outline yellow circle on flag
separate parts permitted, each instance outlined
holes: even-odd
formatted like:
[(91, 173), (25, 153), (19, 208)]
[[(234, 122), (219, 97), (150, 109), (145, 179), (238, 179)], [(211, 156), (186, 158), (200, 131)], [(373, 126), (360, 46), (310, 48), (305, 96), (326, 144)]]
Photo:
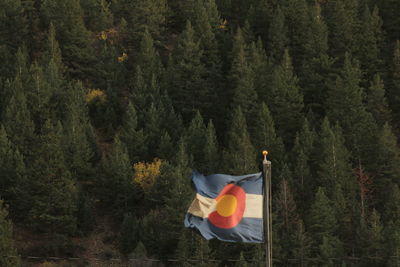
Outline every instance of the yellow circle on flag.
[(230, 216), (236, 211), (237, 205), (237, 200), (235, 196), (229, 194), (225, 194), (227, 195), (223, 195), (218, 201), (217, 204), (216, 209), (219, 215), (226, 217)]

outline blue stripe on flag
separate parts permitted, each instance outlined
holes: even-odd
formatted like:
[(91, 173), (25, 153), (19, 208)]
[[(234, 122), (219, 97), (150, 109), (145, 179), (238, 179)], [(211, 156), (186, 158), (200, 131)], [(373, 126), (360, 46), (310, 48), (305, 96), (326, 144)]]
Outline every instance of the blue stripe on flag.
[(256, 218), (243, 218), (237, 226), (233, 228), (228, 229), (224, 229), (216, 227), (209, 222), (207, 218), (201, 218), (193, 215), (188, 212), (185, 217), (185, 226), (189, 228), (193, 228), (199, 230), (202, 236), (208, 240), (215, 238), (223, 241), (234, 242), (263, 243), (263, 220)]
[(257, 194), (261, 195), (263, 186), (262, 183), (262, 172), (247, 175), (239, 176), (234, 176), (222, 174), (214, 174), (207, 176), (202, 175), (196, 171), (193, 171), (192, 180), (196, 188), (197, 193), (210, 198), (216, 198), (220, 192), (227, 184), (232, 183), (236, 183), (244, 189), (247, 194)]

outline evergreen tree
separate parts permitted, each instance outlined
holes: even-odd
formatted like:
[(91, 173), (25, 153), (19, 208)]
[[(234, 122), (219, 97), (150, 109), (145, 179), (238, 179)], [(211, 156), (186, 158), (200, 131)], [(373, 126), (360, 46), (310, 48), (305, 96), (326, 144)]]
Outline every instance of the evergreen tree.
[(111, 209), (113, 214), (120, 217), (130, 208), (133, 202), (138, 198), (137, 193), (138, 192), (133, 182), (133, 170), (125, 144), (121, 142), (119, 136), (116, 136), (113, 145), (112, 150), (108, 156), (103, 159), (101, 166), (102, 175), (101, 175), (98, 187), (98, 193), (104, 205)]
[(343, 129), (347, 144), (352, 152), (354, 159), (361, 162), (363, 166), (368, 167), (367, 171), (373, 170), (375, 158), (374, 157), (375, 151), (377, 150), (375, 141), (377, 132), (377, 126), (370, 113), (366, 111), (363, 101), (363, 90), (360, 86), (360, 71), (357, 62), (352, 62), (348, 54), (346, 54), (344, 64), (339, 77), (336, 78), (335, 84), (330, 87), (328, 93), (328, 97), (326, 105), (328, 106), (328, 115), (331, 121), (338, 121)]
[(299, 183), (299, 190), (296, 190), (295, 195), (296, 199), (299, 204), (299, 208), (302, 212), (311, 203), (312, 193), (317, 188), (316, 182), (314, 170), (316, 164), (314, 158), (315, 145), (317, 136), (314, 130), (310, 129), (310, 125), (306, 117), (304, 121), (302, 128), (296, 135), (293, 150), (293, 157), (292, 161), (294, 162), (293, 174), (293, 178), (295, 182)]
[(12, 223), (8, 218), (8, 213), (4, 205), (2, 200), (0, 200), (0, 265), (6, 267), (21, 266), (21, 260), (19, 255), (18, 255), (13, 243), (13, 239), (12, 237), (13, 231), (13, 227)]
[(150, 159), (152, 158), (152, 152), (156, 151), (156, 150), (159, 145), (158, 139), (159, 139), (162, 133), (161, 129), (161, 119), (162, 121), (161, 115), (159, 110), (153, 102), (150, 107), (146, 110), (145, 117), (146, 124), (144, 126), (144, 134), (146, 138), (147, 151), (148, 153), (147, 158)]
[(225, 167), (226, 172), (233, 175), (242, 175), (246, 173), (250, 173), (256, 171), (256, 153), (252, 144), (250, 140), (250, 137), (247, 131), (247, 126), (245, 117), (240, 106), (234, 110), (232, 123), (228, 132), (228, 143), (226, 151), (224, 153), (223, 163)]
[(218, 141), (216, 136), (216, 132), (212, 121), (210, 120), (208, 124), (207, 125), (205, 132), (205, 142), (202, 153), (203, 153), (204, 163), (204, 170), (200, 170), (202, 171), (209, 174), (218, 172), (219, 170), (220, 155), (219, 150)]
[(274, 10), (274, 15), (271, 22), (269, 27), (268, 34), (267, 51), (269, 51), (269, 56), (277, 63), (281, 59), (288, 44), (288, 37), (287, 28), (285, 20), (285, 16), (280, 7), (278, 5), (275, 11)]
[(113, 15), (110, 9), (110, 4), (105, 0), (80, 0), (80, 3), (84, 12), (84, 22), (88, 29), (94, 32), (97, 32), (111, 28), (113, 25)]
[(276, 123), (276, 127), (278, 131), (278, 135), (282, 137), (285, 143), (291, 147), (294, 141), (295, 135), (300, 128), (303, 122), (303, 117), (302, 112), (303, 106), (303, 96), (300, 91), (297, 78), (294, 74), (290, 56), (287, 49), (285, 51), (280, 65), (275, 68), (270, 86), (271, 90), (271, 95), (269, 99), (268, 106), (271, 110), (272, 115)]
[(18, 76), (12, 83), (13, 93), (9, 102), (5, 109), (3, 116), (3, 120), (4, 126), (11, 141), (15, 144), (17, 148), (26, 159), (29, 159), (32, 154), (32, 146), (34, 142), (34, 131), (35, 129), (33, 121), (31, 119), (31, 115), (28, 109), (27, 104), (26, 97), (23, 91), (22, 82)]
[(146, 139), (143, 129), (139, 129), (137, 120), (137, 116), (136, 111), (133, 105), (130, 102), (127, 107), (127, 108), (123, 122), (123, 125), (120, 136), (122, 143), (123, 141), (126, 145), (129, 156), (131, 162), (136, 162), (143, 158), (147, 155), (146, 147), (145, 143)]
[(96, 222), (96, 220), (94, 212), (93, 203), (89, 196), (81, 190), (79, 194), (77, 208), (77, 227), (81, 234), (85, 235), (86, 234), (87, 234), (94, 229)]
[(387, 100), (385, 96), (385, 90), (383, 82), (379, 74), (375, 74), (373, 79), (368, 90), (367, 99), (367, 109), (373, 116), (375, 120), (379, 126), (383, 126), (387, 122), (391, 122), (391, 112), (388, 106)]
[(2, 45), (0, 45), (0, 60), (4, 63), (0, 68), (0, 72), (2, 77), (11, 78), (13, 75), (12, 70), (9, 66), (13, 65), (14, 59), (13, 55), (16, 53), (18, 48), (23, 44), (27, 37), (28, 31), (28, 22), (24, 14), (24, 9), (21, 0), (0, 0), (0, 10), (2, 10), (2, 14), (0, 17), (0, 38), (2, 41)]
[(299, 81), (304, 93), (304, 101), (306, 110), (314, 110), (321, 120), (325, 113), (326, 107), (324, 106), (327, 96), (327, 82), (329, 81), (332, 71), (332, 65), (334, 61), (328, 54), (328, 29), (324, 19), (321, 13), (321, 6), (317, 1), (314, 6), (310, 8), (308, 16), (309, 17), (308, 22), (307, 37), (302, 44), (303, 45), (304, 55), (302, 65), (300, 69)]
[(41, 13), (44, 21), (48, 26), (52, 21), (56, 30), (57, 38), (60, 44), (64, 60), (68, 70), (72, 77), (77, 78), (86, 79), (88, 75), (93, 74), (94, 71), (91, 67), (95, 61), (90, 50), (90, 42), (89, 33), (85, 26), (83, 17), (84, 13), (80, 5), (80, 0), (65, 1), (55, 0), (44, 0), (41, 5)]
[(382, 266), (383, 262), (382, 256), (384, 251), (383, 226), (380, 221), (380, 216), (378, 212), (374, 209), (371, 214), (365, 226), (364, 241), (364, 245), (362, 249), (362, 253), (363, 259), (361, 263), (367, 266)]
[(195, 110), (199, 110), (202, 114), (208, 108), (209, 102), (208, 100), (210, 95), (203, 78), (205, 72), (205, 68), (201, 61), (203, 51), (201, 50), (199, 41), (196, 40), (195, 33), (190, 21), (188, 21), (185, 30), (181, 35), (171, 63), (168, 70), (168, 86), (171, 97), (178, 112), (182, 114), (184, 121), (186, 121), (193, 116)]
[[(216, 5), (214, 0), (210, 0), (206, 1), (202, 0), (196, 0), (195, 4), (193, 24), (196, 36), (199, 40), (201, 50), (203, 51), (201, 61), (205, 68), (204, 76), (205, 82), (209, 92), (214, 92), (208, 101), (214, 102), (219, 101), (221, 93), (222, 69), (222, 63), (220, 57), (217, 36), (218, 32), (216, 32), (217, 28), (217, 24), (220, 20), (218, 10), (216, 10)], [(217, 105), (210, 105), (210, 107), (202, 111), (207, 113), (202, 113), (205, 119), (209, 119), (215, 114), (221, 111), (220, 107)]]
[(320, 158), (318, 175), (320, 182), (320, 186), (327, 188), (334, 188), (336, 184), (340, 184), (346, 191), (346, 196), (350, 199), (354, 200), (357, 186), (355, 178), (351, 173), (350, 155), (344, 144), (344, 140), (340, 126), (337, 125), (334, 129), (331, 128), (328, 119), (325, 119), (321, 127), (320, 142)]
[(345, 53), (352, 53), (357, 51), (356, 43), (357, 44), (356, 34), (359, 22), (358, 19), (358, 0), (333, 0), (325, 3), (323, 13), (327, 23), (329, 30), (329, 41), (330, 53), (332, 57), (336, 57), (340, 59), (345, 58)]
[(67, 99), (66, 116), (64, 124), (64, 132), (63, 143), (66, 163), (74, 179), (79, 180), (85, 180), (90, 179), (93, 172), (92, 162), (95, 154), (95, 142), (93, 134), (93, 129), (89, 121), (88, 110), (81, 91), (82, 88), (80, 84), (71, 85), (68, 92)]
[(30, 163), (29, 172), (30, 175), (29, 184), (31, 194), (30, 199), (31, 208), (28, 215), (28, 219), (33, 227), (38, 230), (50, 233), (73, 234), (76, 229), (76, 219), (75, 215), (76, 209), (76, 189), (74, 184), (71, 179), (71, 175), (66, 166), (64, 156), (61, 145), (61, 140), (62, 128), (60, 122), (54, 127), (50, 121), (46, 121), (38, 138), (38, 142), (35, 146), (34, 157)]
[(146, 27), (141, 40), (140, 45), (140, 51), (137, 57), (137, 65), (140, 66), (143, 76), (144, 82), (148, 85), (151, 81), (154, 75), (157, 82), (161, 77), (163, 70), (163, 66), (162, 66), (160, 57), (154, 43), (154, 41), (147, 27)]
[(168, 12), (168, 6), (166, 0), (139, 0), (134, 2), (130, 2), (127, 7), (129, 10), (129, 16), (131, 28), (131, 34), (134, 41), (138, 41), (142, 39), (147, 28), (153, 38), (157, 42), (162, 40)]
[(275, 227), (277, 232), (280, 237), (281, 242), (280, 246), (282, 250), (280, 257), (284, 264), (288, 264), (287, 257), (289, 259), (290, 251), (293, 245), (293, 240), (291, 239), (294, 234), (295, 227), (298, 221), (299, 217), (297, 213), (296, 206), (294, 199), (289, 186), (288, 180), (291, 179), (291, 175), (287, 166), (284, 166), (280, 176), (285, 176), (281, 180), (278, 191), (275, 195), (274, 201), (276, 218), (275, 219)]
[(134, 250), (138, 243), (138, 236), (139, 226), (138, 221), (137, 221), (132, 213), (128, 213), (124, 215), (124, 218), (121, 225), (120, 234), (120, 248), (121, 250), (125, 255), (128, 254)]
[[(400, 100), (400, 42), (398, 39), (395, 43), (391, 67), (389, 71), (389, 77), (387, 85), (387, 92), (388, 100), (390, 107), (393, 112), (393, 121), (397, 121), (400, 117), (400, 109), (398, 104)], [(398, 127), (398, 123), (397, 124)]]
[(326, 196), (323, 188), (319, 187), (315, 196), (315, 201), (311, 207), (309, 219), (309, 227), (311, 236), (313, 240), (313, 252), (317, 257), (319, 264), (328, 264), (324, 266), (330, 266), (328, 263), (332, 261), (328, 258), (339, 256), (341, 256), (341, 243), (335, 235), (337, 228), (337, 222), (334, 209), (331, 205), (331, 201)]
[(357, 50), (357, 55), (360, 61), (361, 69), (365, 70), (363, 75), (365, 80), (371, 80), (374, 74), (381, 70), (380, 49), (380, 45), (379, 41), (382, 34), (381, 31), (382, 22), (378, 14), (375, 13), (373, 17), (368, 6), (366, 6), (362, 15), (361, 22), (359, 37), (357, 44), (360, 46)]
[(251, 66), (246, 57), (245, 46), (243, 40), (242, 33), (239, 29), (235, 38), (235, 42), (232, 53), (233, 59), (229, 77), (229, 84), (232, 89), (231, 109), (233, 110), (239, 106), (241, 107), (246, 119), (251, 127), (255, 127), (256, 123), (254, 122), (254, 118), (256, 114), (256, 108), (257, 94), (255, 90), (254, 83), (254, 77)]
[(273, 165), (278, 167), (278, 170), (281, 166), (281, 163), (284, 157), (284, 147), (281, 138), (277, 136), (275, 129), (275, 125), (271, 114), (266, 104), (262, 103), (261, 107), (258, 111), (257, 122), (257, 128), (255, 132), (253, 137), (255, 141), (255, 146), (257, 151), (261, 151), (266, 148), (271, 155), (274, 155), (271, 158)]
[(373, 182), (374, 191), (375, 199), (378, 203), (382, 203), (386, 199), (387, 193), (390, 188), (394, 184), (400, 184), (399, 178), (400, 172), (400, 153), (399, 149), (397, 145), (397, 139), (388, 123), (386, 123), (383, 128), (379, 136), (378, 143), (379, 145), (377, 155), (377, 166), (376, 177)]
[(27, 195), (26, 188), (24, 188), (26, 171), (25, 166), (22, 155), (16, 150), (8, 138), (4, 127), (0, 124), (0, 195), (7, 203), (11, 203), (12, 207), (12, 212), (15, 211), (15, 217), (18, 217), (19, 213), (23, 208), (23, 204), (26, 200), (23, 198)]
[[(178, 242), (183, 225), (181, 215), (184, 214), (192, 199), (193, 195), (193, 191), (191, 188), (191, 180), (189, 179), (191, 170), (189, 169), (190, 163), (186, 148), (185, 141), (181, 140), (178, 145), (178, 149), (175, 160), (174, 166), (165, 178), (166, 178), (169, 185), (168, 193), (164, 195), (165, 203), (165, 213), (166, 211), (165, 226), (168, 234), (163, 245), (169, 250), (173, 249)], [(174, 243), (174, 247), (170, 245)]]
[(296, 70), (300, 67), (301, 63), (306, 59), (305, 57), (303, 44), (306, 43), (308, 36), (308, 29), (309, 25), (308, 20), (308, 11), (309, 9), (306, 0), (287, 0), (282, 8), (285, 15), (286, 20), (288, 27), (288, 33), (290, 50), (293, 58), (294, 66)]
[(192, 120), (187, 130), (186, 137), (187, 146), (188, 154), (193, 158), (194, 168), (200, 170), (200, 169), (204, 170), (207, 166), (204, 165), (203, 156), (203, 151), (205, 144), (206, 128), (201, 115), (198, 111), (195, 116)]
[(400, 19), (397, 15), (396, 9), (397, 11), (400, 7), (400, 3), (398, 1), (392, 0), (384, 0), (377, 3), (379, 6), (382, 12), (383, 17), (385, 18), (383, 24), (384, 22), (384, 28), (387, 33), (389, 41), (394, 41), (399, 38), (400, 34)]
[(291, 253), (293, 256), (293, 258), (298, 259), (298, 266), (302, 267), (309, 266), (310, 263), (309, 258), (311, 254), (311, 249), (310, 251), (312, 241), (308, 234), (305, 230), (304, 224), (302, 220), (298, 220), (296, 226), (296, 228), (292, 234), (291, 240), (292, 238), (293, 242), (293, 243), (291, 247)]

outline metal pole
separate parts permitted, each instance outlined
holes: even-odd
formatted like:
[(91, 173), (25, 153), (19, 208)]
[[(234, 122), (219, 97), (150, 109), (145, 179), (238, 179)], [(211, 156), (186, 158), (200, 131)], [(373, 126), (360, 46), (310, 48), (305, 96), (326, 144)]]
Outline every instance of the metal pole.
[(264, 207), (263, 211), (264, 223), (264, 231), (265, 253), (266, 267), (272, 267), (272, 230), (271, 207), (271, 168), (271, 162), (267, 160), (266, 156), (268, 155), (268, 151), (263, 151), (263, 157), (264, 155), (263, 164), (263, 173), (264, 195)]

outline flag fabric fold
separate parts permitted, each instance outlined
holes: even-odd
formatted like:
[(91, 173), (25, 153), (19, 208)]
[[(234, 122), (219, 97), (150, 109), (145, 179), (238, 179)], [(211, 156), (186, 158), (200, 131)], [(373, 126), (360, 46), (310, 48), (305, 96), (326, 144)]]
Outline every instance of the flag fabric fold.
[(206, 176), (194, 171), (192, 177), (197, 193), (185, 217), (184, 223), (186, 227), (196, 229), (200, 232), (202, 236), (208, 240), (215, 238), (223, 241), (236, 242), (260, 243), (264, 241), (263, 234), (263, 181), (261, 172), (242, 176), (234, 176), (222, 174), (215, 174)]

